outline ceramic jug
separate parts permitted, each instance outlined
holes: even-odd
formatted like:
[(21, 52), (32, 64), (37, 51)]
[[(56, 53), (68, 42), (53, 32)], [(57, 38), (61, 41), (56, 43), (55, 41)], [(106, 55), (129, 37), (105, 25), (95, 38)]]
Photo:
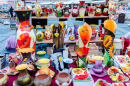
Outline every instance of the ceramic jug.
[(52, 35), (52, 33), (50, 29), (50, 25), (45, 25), (45, 30), (46, 28), (45, 33), (46, 40), (50, 40)]

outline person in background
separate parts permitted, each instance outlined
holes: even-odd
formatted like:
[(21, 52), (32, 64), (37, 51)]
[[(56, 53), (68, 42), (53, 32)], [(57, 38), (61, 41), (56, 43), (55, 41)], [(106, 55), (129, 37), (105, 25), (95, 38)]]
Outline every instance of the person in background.
[(11, 7), (13, 6), (11, 6), (9, 11), (11, 15), (12, 18), (13, 16), (13, 10), (15, 10)]

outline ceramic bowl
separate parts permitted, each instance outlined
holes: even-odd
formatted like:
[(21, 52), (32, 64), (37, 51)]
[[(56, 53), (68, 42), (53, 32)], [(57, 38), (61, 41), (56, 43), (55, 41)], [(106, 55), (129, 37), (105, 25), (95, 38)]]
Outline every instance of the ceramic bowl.
[(35, 78), (34, 83), (36, 86), (50, 86), (51, 82), (51, 80), (52, 80), (50, 76), (46, 74), (42, 74), (40, 75), (39, 75)]
[(56, 76), (55, 81), (58, 86), (69, 86), (70, 82), (71, 84), (72, 79), (70, 74), (63, 72), (61, 73), (60, 73)]
[(9, 79), (7, 75), (5, 74), (0, 74), (0, 86), (6, 86), (7, 83)]

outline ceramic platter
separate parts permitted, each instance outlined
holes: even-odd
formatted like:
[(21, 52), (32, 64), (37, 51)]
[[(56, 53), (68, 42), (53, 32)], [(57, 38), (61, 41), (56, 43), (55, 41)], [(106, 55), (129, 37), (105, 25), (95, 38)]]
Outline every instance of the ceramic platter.
[(126, 86), (122, 83), (112, 83), (112, 86)]
[(1, 70), (0, 69), (0, 73), (6, 74), (9, 75), (14, 75), (18, 74), (18, 71), (14, 72), (11, 72), (7, 66), (6, 68), (5, 68)]
[[(32, 86), (34, 83), (34, 79), (35, 78), (31, 77), (31, 81), (30, 84), (26, 85), (27, 86)], [(13, 86), (20, 86), (22, 85), (18, 85), (17, 80), (13, 81)]]
[(89, 69), (90, 74), (98, 77), (103, 77), (107, 75), (108, 75), (108, 73), (106, 69), (104, 69), (104, 72), (100, 74), (94, 73), (95, 72), (91, 69)]
[(99, 85), (99, 81), (101, 81), (101, 80), (107, 83), (109, 85), (107, 86), (112, 86), (112, 85), (104, 80), (100, 79), (98, 79), (93, 86), (98, 86)]

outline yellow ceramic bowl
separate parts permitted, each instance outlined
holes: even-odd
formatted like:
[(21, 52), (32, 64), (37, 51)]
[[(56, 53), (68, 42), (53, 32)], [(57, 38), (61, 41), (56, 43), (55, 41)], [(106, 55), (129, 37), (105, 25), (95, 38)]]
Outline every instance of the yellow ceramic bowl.
[(94, 59), (97, 60), (104, 60), (104, 58), (100, 56), (94, 56)]
[(26, 64), (21, 64), (15, 67), (17, 68), (15, 69), (19, 70), (23, 70), (27, 68), (29, 66)]
[(39, 62), (44, 63), (49, 63), (51, 61), (48, 59), (42, 58), (44, 59), (40, 59)]
[(38, 51), (37, 54), (45, 54), (47, 52), (43, 51)]

